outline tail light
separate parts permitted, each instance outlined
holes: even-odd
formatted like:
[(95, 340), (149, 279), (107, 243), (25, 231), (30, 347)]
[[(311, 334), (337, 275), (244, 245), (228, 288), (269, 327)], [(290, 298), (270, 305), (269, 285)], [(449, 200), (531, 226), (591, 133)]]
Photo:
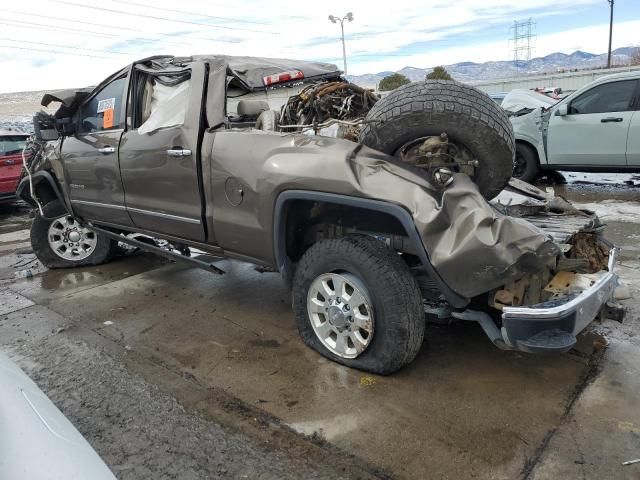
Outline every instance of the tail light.
[(269, 86), (274, 84), (286, 82), (294, 80), (300, 80), (304, 79), (304, 75), (302, 71), (296, 70), (290, 70), (267, 76), (263, 77), (263, 82), (265, 86)]

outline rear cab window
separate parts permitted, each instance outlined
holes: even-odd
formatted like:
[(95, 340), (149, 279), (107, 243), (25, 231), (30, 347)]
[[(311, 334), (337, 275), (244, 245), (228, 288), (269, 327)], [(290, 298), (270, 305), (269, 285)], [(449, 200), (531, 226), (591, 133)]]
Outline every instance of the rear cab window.
[(127, 82), (127, 77), (125, 75), (114, 80), (100, 90), (97, 94), (93, 95), (89, 101), (83, 105), (80, 111), (79, 122), (79, 133), (89, 133), (119, 129), (123, 128), (122, 113), (122, 102)]

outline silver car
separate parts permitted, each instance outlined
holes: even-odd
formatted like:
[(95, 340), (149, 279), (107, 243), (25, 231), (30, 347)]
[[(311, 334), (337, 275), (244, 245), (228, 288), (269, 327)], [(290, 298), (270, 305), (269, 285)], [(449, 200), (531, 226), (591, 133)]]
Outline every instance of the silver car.
[(115, 480), (114, 476), (102, 460), (80, 433), (28, 376), (9, 359), (4, 353), (0, 352), (0, 430), (0, 479), (57, 480), (85, 479), (98, 480)]

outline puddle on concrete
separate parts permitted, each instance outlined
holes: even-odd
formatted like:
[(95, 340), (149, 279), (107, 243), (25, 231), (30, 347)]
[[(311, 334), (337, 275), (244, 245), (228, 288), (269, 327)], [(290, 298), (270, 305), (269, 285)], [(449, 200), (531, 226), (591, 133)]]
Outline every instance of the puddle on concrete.
[[(20, 256), (27, 258), (16, 259), (21, 263), (15, 263), (15, 258), (13, 265), (23, 265), (9, 268), (13, 280), (10, 285), (11, 289), (28, 297), (38, 303), (46, 304), (53, 299), (76, 292), (90, 289), (160, 267), (167, 264), (166, 259), (150, 254), (135, 254), (117, 258), (105, 265), (67, 269), (50, 270), (40, 265), (33, 255)], [(29, 278), (15, 278), (15, 272), (27, 269), (31, 270), (33, 276)], [(12, 256), (0, 257), (0, 275), (2, 272), (3, 260)], [(28, 263), (29, 256), (36, 261)]]

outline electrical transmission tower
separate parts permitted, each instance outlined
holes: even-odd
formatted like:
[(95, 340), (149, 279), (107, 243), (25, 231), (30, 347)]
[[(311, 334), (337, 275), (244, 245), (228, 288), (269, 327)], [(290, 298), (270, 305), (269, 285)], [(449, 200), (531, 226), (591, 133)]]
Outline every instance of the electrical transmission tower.
[(530, 18), (525, 21), (515, 21), (510, 30), (513, 32), (511, 39), (512, 44), (513, 56), (515, 62), (530, 60), (536, 37), (535, 32), (535, 22)]

